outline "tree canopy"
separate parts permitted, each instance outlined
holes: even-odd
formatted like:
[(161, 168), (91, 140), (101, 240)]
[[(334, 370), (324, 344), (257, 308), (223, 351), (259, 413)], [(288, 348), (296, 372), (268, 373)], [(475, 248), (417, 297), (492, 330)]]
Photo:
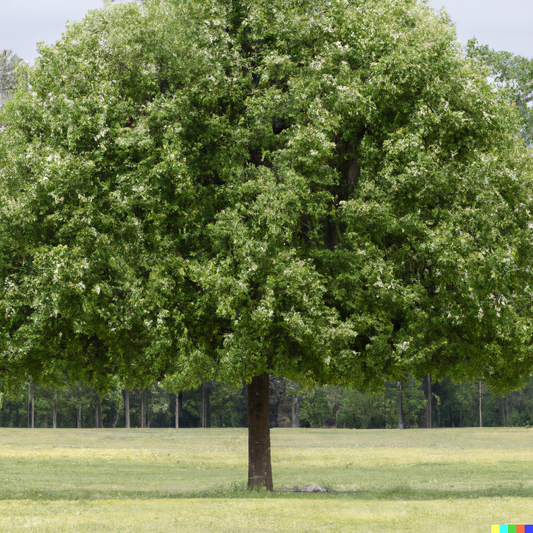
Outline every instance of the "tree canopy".
[(492, 90), (477, 62), (465, 59), (449, 19), (414, 0), (380, 0), (155, 1), (107, 6), (70, 25), (58, 43), (42, 47), (27, 91), (22, 89), (3, 111), (4, 133), (0, 135), (0, 238), (1, 312), (0, 367), (3, 381), (30, 376), (42, 381), (62, 367), (73, 379), (100, 380), (115, 374), (133, 382), (173, 374), (190, 385), (204, 378), (237, 383), (270, 373), (309, 383), (339, 383), (363, 388), (411, 375), (484, 380), (499, 391), (519, 386), (531, 372), (531, 155), (517, 136), (521, 124), (516, 110)]

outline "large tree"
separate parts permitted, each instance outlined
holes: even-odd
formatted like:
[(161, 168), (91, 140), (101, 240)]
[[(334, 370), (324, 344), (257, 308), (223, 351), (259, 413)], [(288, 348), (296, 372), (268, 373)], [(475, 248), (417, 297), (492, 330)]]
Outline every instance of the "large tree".
[(3, 380), (46, 379), (59, 364), (75, 379), (102, 379), (115, 374), (132, 383), (173, 374), (178, 389), (214, 379), (248, 384), (249, 486), (272, 488), (268, 407), (270, 374), (308, 383), (340, 383), (364, 388), (409, 375), (484, 380), (496, 390), (519, 386), (531, 371), (531, 156), (520, 139), (517, 113), (490, 87), (475, 62), (464, 59), (450, 20), (414, 0), (250, 1), (231, 0), (167, 1), (108, 6), (69, 26), (59, 43), (42, 49), (29, 86), (8, 104), (1, 120), (8, 126), (0, 138), (0, 271), (2, 276), (0, 367)]

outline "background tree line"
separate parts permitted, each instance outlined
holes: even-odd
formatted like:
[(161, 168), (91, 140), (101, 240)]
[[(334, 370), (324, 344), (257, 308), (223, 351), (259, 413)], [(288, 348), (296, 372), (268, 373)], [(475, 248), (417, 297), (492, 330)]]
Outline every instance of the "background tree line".
[[(295, 384), (283, 378), (270, 378), (270, 427), (336, 427), (366, 429), (397, 428), (399, 419), (397, 382), (386, 382), (382, 391), (372, 395), (338, 386), (315, 387), (310, 390), (299, 390)], [(129, 392), (130, 427), (176, 427), (176, 405), (179, 405), (179, 427), (246, 427), (247, 399), (245, 387), (233, 388), (223, 383), (206, 383), (199, 388), (173, 393), (160, 383), (143, 390), (135, 388)], [(54, 428), (54, 410), (56, 413), (56, 428), (80, 427), (96, 427), (97, 392), (81, 383), (56, 389), (32, 383), (34, 403), (34, 428)], [(447, 379), (432, 385), (432, 427), (479, 427), (479, 389), (477, 383), (455, 383)], [(482, 426), (530, 426), (533, 409), (533, 380), (529, 380), (525, 388), (500, 397), (494, 395), (482, 384)], [(410, 377), (402, 386), (402, 417), (405, 428), (427, 427), (427, 387)], [(29, 384), (17, 393), (3, 397), (0, 412), (0, 427), (31, 427), (31, 392)], [(100, 397), (103, 427), (118, 428), (126, 426), (124, 390), (119, 385)], [(142, 421), (142, 394), (145, 401), (144, 425)]]

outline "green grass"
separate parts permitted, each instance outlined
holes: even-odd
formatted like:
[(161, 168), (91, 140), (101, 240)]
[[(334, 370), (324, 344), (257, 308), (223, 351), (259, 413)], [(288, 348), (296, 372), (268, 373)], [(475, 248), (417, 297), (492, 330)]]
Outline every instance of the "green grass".
[[(432, 531), (436, 532), (489, 531), (492, 523), (533, 523), (533, 430), (519, 428), (499, 429), (469, 429), (419, 430), (311, 430), (273, 429), (272, 434), (275, 493), (246, 492), (247, 445), (245, 429), (121, 430), (48, 430), (0, 429), (0, 531), (8, 533), (21, 531), (56, 532), (288, 531)], [(329, 488), (326, 494), (292, 493), (291, 487), (315, 482)]]

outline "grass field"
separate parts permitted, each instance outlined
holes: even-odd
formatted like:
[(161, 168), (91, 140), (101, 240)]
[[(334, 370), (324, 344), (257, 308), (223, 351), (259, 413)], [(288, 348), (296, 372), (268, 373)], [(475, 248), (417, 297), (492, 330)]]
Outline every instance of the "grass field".
[[(246, 429), (180, 429), (84, 430), (0, 429), (0, 532), (108, 532), (277, 531), (290, 532), (321, 531), (490, 532), (491, 523), (533, 523), (533, 430), (518, 428), (501, 429), (355, 430), (273, 429), (272, 436), (275, 492), (271, 494), (245, 491), (247, 450)], [(327, 494), (292, 493), (292, 487), (312, 482), (328, 487)]]

